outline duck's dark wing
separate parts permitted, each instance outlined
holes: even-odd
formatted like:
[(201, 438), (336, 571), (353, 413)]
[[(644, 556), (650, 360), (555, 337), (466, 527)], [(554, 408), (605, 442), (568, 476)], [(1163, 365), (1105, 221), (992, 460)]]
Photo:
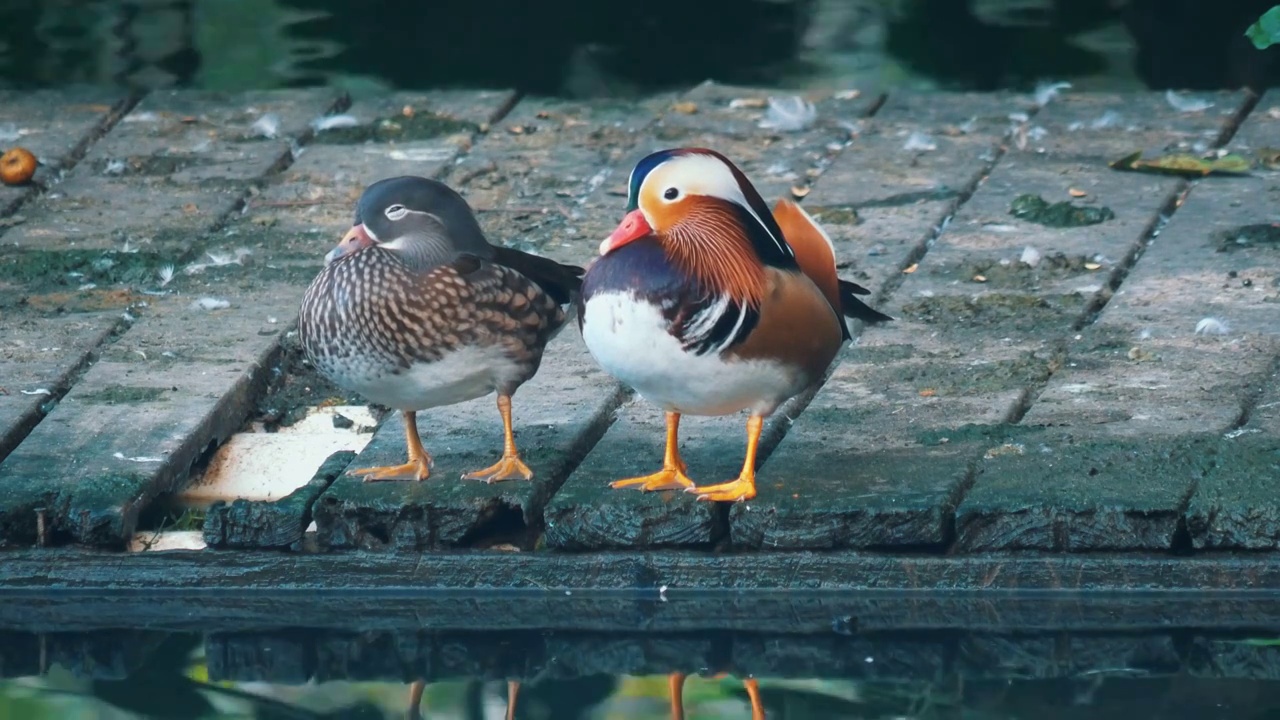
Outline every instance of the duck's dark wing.
[(568, 303), (580, 293), (584, 269), (573, 265), (563, 264), (553, 260), (514, 249), (495, 245), (492, 262), (516, 271), (536, 283), (558, 304), (563, 305)]
[(893, 320), (893, 318), (872, 308), (856, 296), (861, 295), (868, 295), (870, 291), (862, 286), (842, 279), (838, 281), (840, 299), (841, 313), (847, 317), (859, 319), (869, 323), (875, 323)]

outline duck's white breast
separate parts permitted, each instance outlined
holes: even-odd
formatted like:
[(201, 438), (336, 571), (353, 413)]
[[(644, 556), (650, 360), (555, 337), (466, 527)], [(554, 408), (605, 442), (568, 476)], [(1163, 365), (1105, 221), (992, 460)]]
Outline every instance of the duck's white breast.
[(634, 388), (641, 396), (667, 410), (696, 415), (725, 415), (747, 409), (768, 414), (778, 404), (798, 391), (799, 374), (775, 361), (726, 359), (714, 352), (701, 355), (686, 351), (675, 337), (671, 335), (659, 307), (626, 291), (595, 293), (584, 305), (582, 331), (585, 344), (600, 365), (620, 381)]
[(431, 362), (419, 362), (397, 373), (391, 373), (382, 368), (370, 368), (368, 373), (347, 372), (346, 385), (375, 403), (402, 410), (420, 410), (463, 402), (489, 394), (509, 378), (518, 376), (519, 368), (499, 346), (484, 347), (465, 347), (445, 354), (438, 360)]

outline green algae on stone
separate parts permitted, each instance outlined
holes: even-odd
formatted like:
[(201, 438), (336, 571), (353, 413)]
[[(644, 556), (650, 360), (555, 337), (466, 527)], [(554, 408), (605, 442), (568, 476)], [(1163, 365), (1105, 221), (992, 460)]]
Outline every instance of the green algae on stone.
[(120, 161), (103, 158), (94, 163), (95, 172), (110, 175), (168, 176), (191, 167), (213, 164), (208, 157), (189, 153), (174, 153), (170, 154), (159, 154), (141, 157), (130, 157)]
[(1068, 255), (1059, 251), (1044, 254), (1033, 267), (1020, 260), (1008, 261), (990, 259), (944, 264), (934, 267), (931, 274), (968, 283), (977, 276), (982, 276), (986, 285), (992, 288), (1029, 291), (1040, 286), (1046, 279), (1061, 278), (1091, 273), (1102, 267), (1087, 256), (1078, 254)]
[(1264, 247), (1280, 249), (1280, 224), (1272, 223), (1261, 223), (1241, 226), (1217, 232), (1212, 236), (1213, 242), (1218, 252), (1228, 252), (1242, 249), (1262, 246)]
[(832, 207), (818, 206), (808, 208), (809, 213), (824, 225), (857, 225), (863, 222), (856, 209), (850, 207), (830, 206)]
[(1018, 358), (984, 363), (976, 365), (968, 363), (935, 362), (904, 364), (891, 368), (895, 380), (906, 382), (920, 389), (928, 388), (939, 395), (948, 396), (982, 395), (1020, 389), (1046, 381), (1052, 373), (1053, 359), (1029, 352)]
[(164, 399), (163, 394), (170, 388), (158, 387), (132, 386), (111, 385), (95, 392), (81, 395), (77, 398), (83, 402), (93, 404), (125, 404), (151, 402)]
[(0, 257), (0, 274), (12, 281), (25, 285), (27, 290), (36, 292), (54, 287), (82, 286), (87, 283), (108, 284), (146, 285), (154, 282), (159, 268), (167, 264), (156, 253), (66, 249), (54, 251), (40, 250), (22, 250)]
[(313, 142), (324, 144), (358, 144), (369, 142), (413, 141), (430, 139), (462, 132), (475, 132), (479, 129), (475, 123), (429, 112), (420, 111), (410, 116), (398, 115), (355, 126), (333, 128), (317, 132)]
[(1020, 293), (983, 293), (971, 296), (952, 295), (923, 297), (903, 306), (903, 315), (926, 323), (954, 326), (999, 326), (1007, 330), (1043, 333), (1047, 329), (1057, 330), (1066, 327), (1068, 318), (1073, 318), (1084, 310), (1085, 298), (1077, 293), (1049, 297)]
[(1009, 212), (1015, 217), (1049, 227), (1060, 228), (1080, 227), (1102, 223), (1115, 217), (1114, 212), (1107, 206), (1091, 207), (1076, 206), (1067, 200), (1051, 204), (1038, 195), (1032, 194), (1023, 194), (1014, 199)]
[(939, 428), (923, 431), (917, 434), (915, 441), (922, 445), (928, 446), (951, 443), (955, 444), (979, 441), (986, 443), (995, 443), (1016, 442), (1029, 435), (1043, 434), (1046, 428), (1035, 426), (1005, 423), (985, 424), (967, 423), (953, 428)]

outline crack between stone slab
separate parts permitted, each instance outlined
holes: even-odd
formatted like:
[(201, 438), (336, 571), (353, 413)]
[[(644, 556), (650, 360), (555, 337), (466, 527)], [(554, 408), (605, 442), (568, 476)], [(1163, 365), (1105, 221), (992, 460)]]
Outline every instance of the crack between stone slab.
[[(96, 142), (104, 137), (130, 112), (145, 98), (146, 92), (131, 92), (113, 106), (107, 112), (73, 147), (61, 160), (58, 176), (58, 181), (49, 186), (35, 184), (33, 192), (27, 192), (12, 203), (0, 213), (0, 217), (10, 217), (18, 212), (21, 208), (34, 199), (41, 196), (60, 183), (67, 173), (74, 169)], [(2, 226), (0, 230), (0, 238), (5, 234), (10, 226)]]

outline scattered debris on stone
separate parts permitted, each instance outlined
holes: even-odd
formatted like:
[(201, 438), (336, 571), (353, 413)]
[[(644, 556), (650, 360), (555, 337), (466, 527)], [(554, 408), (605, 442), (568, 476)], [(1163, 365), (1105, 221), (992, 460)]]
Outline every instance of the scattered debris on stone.
[(357, 127), (361, 124), (358, 118), (350, 114), (337, 114), (318, 117), (311, 121), (311, 126), (315, 132), (319, 133), (336, 129)]
[(817, 111), (814, 104), (799, 96), (781, 97), (768, 97), (768, 108), (765, 115), (758, 124), (759, 128), (778, 130), (784, 132), (796, 132), (805, 130), (813, 126), (817, 118)]
[(1201, 112), (1213, 107), (1214, 103), (1203, 99), (1197, 98), (1191, 96), (1181, 95), (1171, 89), (1166, 92), (1165, 97), (1170, 106), (1179, 111), (1188, 113)]
[(1195, 155), (1175, 153), (1148, 160), (1141, 159), (1142, 152), (1138, 151), (1109, 163), (1109, 167), (1116, 170), (1198, 177), (1214, 174), (1233, 175), (1248, 174), (1252, 167), (1251, 161), (1241, 155), (1229, 154), (1214, 158), (1199, 157)]
[(213, 310), (226, 309), (230, 307), (230, 303), (228, 300), (210, 297), (205, 297), (199, 299), (192, 303), (192, 308), (212, 311)]
[(1231, 330), (1225, 321), (1218, 318), (1210, 317), (1206, 317), (1198, 322), (1195, 327), (1195, 334), (1200, 335), (1227, 335)]
[(932, 151), (937, 149), (936, 141), (930, 135), (917, 131), (913, 131), (908, 137), (903, 146), (903, 150), (908, 151)]
[(279, 116), (273, 113), (267, 113), (258, 118), (250, 127), (251, 136), (273, 139), (279, 135), (281, 124), (281, 120)]
[(1135, 362), (1146, 362), (1158, 359), (1154, 353), (1139, 346), (1132, 346), (1127, 353), (1127, 358)]
[(1011, 455), (1023, 455), (1025, 452), (1025, 445), (1018, 443), (1006, 443), (989, 449), (984, 454), (984, 459), (991, 459), (1002, 456)]
[(1073, 86), (1068, 82), (1056, 82), (1042, 81), (1036, 87), (1034, 91), (1034, 101), (1037, 106), (1042, 107), (1046, 105), (1058, 97), (1062, 90), (1069, 89)]
[(8, 185), (21, 185), (30, 181), (34, 175), (38, 164), (36, 156), (30, 151), (22, 147), (15, 147), (0, 155), (0, 181)]
[(1067, 200), (1051, 204), (1038, 194), (1023, 194), (1014, 199), (1009, 212), (1015, 217), (1049, 227), (1060, 228), (1078, 227), (1102, 223), (1115, 217), (1114, 212), (1107, 206), (1089, 207), (1076, 206)]
[(117, 459), (125, 460), (130, 462), (141, 463), (146, 463), (163, 462), (165, 458), (156, 456), (126, 456), (121, 452), (116, 452), (112, 455)]
[(1020, 256), (1019, 261), (1029, 267), (1035, 267), (1040, 262), (1042, 255), (1039, 250), (1031, 246), (1026, 246)]

